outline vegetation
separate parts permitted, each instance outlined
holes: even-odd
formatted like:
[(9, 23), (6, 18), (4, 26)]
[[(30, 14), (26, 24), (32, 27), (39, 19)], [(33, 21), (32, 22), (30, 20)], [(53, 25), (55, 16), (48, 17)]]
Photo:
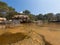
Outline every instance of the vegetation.
[[(52, 21), (60, 21), (60, 13), (55, 14), (51, 13), (49, 13), (42, 15), (44, 14), (37, 14), (39, 15), (30, 14), (32, 13), (28, 10), (24, 10), (22, 14), (24, 14), (29, 16), (31, 20), (38, 20), (49, 21), (47, 22)], [(17, 10), (16, 12), (14, 8), (9, 6), (4, 2), (1, 2), (0, 0), (0, 17), (5, 17), (9, 20), (10, 19), (15, 15), (19, 14), (20, 15), (22, 13), (18, 13)]]
[(13, 15), (17, 14), (19, 13), (15, 11), (15, 9), (9, 6), (4, 2), (1, 2), (0, 0), (0, 17), (7, 17), (5, 18), (10, 19), (14, 16)]
[(25, 14), (28, 15), (30, 14), (30, 11), (28, 10), (26, 10), (22, 12)]

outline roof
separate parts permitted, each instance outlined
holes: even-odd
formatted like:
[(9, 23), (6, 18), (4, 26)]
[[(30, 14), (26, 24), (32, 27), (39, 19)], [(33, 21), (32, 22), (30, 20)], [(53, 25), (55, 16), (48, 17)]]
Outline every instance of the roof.
[(14, 15), (13, 19), (15, 17), (29, 17), (26, 15)]

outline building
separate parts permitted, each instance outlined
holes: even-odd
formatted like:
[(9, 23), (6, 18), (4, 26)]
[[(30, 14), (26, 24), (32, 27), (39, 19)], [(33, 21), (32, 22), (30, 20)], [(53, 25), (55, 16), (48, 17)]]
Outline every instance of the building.
[(12, 20), (16, 21), (15, 20), (22, 22), (29, 22), (30, 19), (29, 16), (25, 15), (14, 15), (12, 18)]

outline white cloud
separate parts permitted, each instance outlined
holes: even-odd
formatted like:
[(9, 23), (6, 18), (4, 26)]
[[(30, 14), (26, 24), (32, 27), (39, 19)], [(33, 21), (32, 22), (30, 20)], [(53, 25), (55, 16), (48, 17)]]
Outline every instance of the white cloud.
[(23, 11), (19, 12), (22, 13), (23, 13)]

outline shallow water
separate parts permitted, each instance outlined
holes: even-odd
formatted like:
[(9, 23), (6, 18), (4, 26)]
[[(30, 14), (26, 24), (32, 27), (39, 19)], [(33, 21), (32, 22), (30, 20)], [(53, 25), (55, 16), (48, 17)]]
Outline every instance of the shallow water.
[(38, 24), (31, 23), (33, 24), (23, 24), (24, 28), (24, 30), (31, 31), (32, 30), (38, 33), (39, 34), (43, 35), (45, 37), (46, 41), (48, 41), (50, 44), (55, 45), (60, 45), (60, 23), (49, 23), (45, 24), (47, 23), (41, 24), (38, 25)]
[(44, 23), (40, 24), (39, 22), (39, 24), (33, 23), (28, 23), (30, 24), (24, 23), (26, 24), (20, 24), (20, 25), (16, 27), (10, 28), (3, 30), (1, 28), (0, 33), (7, 32), (16, 33), (20, 32), (27, 33), (30, 31), (35, 31), (35, 32), (44, 36), (47, 42), (48, 41), (50, 44), (55, 45), (60, 45), (60, 23)]

